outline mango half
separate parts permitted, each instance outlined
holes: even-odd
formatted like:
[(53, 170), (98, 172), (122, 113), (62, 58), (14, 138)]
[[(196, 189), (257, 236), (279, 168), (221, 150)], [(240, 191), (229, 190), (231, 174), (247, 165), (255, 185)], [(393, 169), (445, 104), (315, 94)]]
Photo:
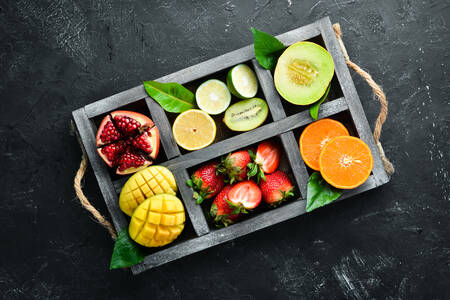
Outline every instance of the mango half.
[(148, 247), (156, 247), (163, 246), (170, 243), (177, 238), (184, 228), (185, 216), (184, 208), (182, 202), (175, 196), (168, 194), (159, 194), (146, 200), (139, 205), (134, 212), (129, 225), (129, 234), (132, 239), (139, 244)]
[(136, 208), (146, 199), (158, 194), (167, 194), (176, 195), (177, 189), (175, 178), (171, 171), (164, 167), (155, 165), (140, 171), (131, 176), (122, 188), (119, 199), (119, 206), (122, 211), (129, 216), (131, 216)]
[(280, 95), (287, 101), (297, 105), (308, 105), (315, 102), (320, 99), (327, 89), (331, 81), (334, 74), (334, 62), (329, 52), (319, 45), (311, 42), (297, 42), (286, 49), (278, 60), (274, 74), (274, 80), (275, 86)]

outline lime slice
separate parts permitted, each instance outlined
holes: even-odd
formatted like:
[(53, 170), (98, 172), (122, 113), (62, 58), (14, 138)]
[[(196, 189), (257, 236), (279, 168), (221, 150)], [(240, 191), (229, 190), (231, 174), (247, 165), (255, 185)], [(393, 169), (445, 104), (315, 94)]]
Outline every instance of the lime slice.
[(258, 88), (258, 83), (255, 74), (252, 69), (245, 64), (239, 64), (230, 70), (227, 76), (227, 84), (229, 89), (232, 94), (239, 98), (243, 99), (247, 99), (252, 98), (256, 95)]
[(200, 109), (212, 115), (216, 115), (221, 113), (225, 111), (230, 104), (231, 100), (231, 95), (226, 85), (221, 81), (215, 79), (211, 79), (201, 84), (198, 88), (195, 95), (197, 104)]

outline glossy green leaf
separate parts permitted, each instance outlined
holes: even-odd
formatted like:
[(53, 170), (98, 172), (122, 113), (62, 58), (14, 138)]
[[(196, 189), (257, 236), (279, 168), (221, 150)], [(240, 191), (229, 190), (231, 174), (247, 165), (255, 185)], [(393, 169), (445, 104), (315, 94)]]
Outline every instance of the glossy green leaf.
[(127, 226), (126, 228), (122, 229), (119, 234), (115, 243), (113, 253), (111, 259), (110, 265), (110, 269), (113, 269), (129, 267), (139, 263), (143, 261), (145, 256), (144, 251), (141, 246), (134, 242), (129, 235)]
[(327, 183), (322, 177), (319, 172), (314, 172), (310, 177), (308, 181), (307, 188), (307, 198), (306, 211), (309, 212), (317, 208), (321, 207), (330, 203), (334, 201), (339, 198), (342, 193), (342, 190), (335, 188)]
[(159, 103), (164, 110), (168, 112), (179, 113), (183, 112), (187, 110), (195, 107), (195, 97), (193, 93), (184, 87), (180, 84), (176, 83), (161, 83), (154, 81), (144, 81), (143, 83), (146, 91), (153, 99)]
[(254, 42), (254, 48), (255, 56), (260, 65), (264, 68), (272, 71), (275, 67), (279, 57), (286, 48), (286, 46), (277, 39), (269, 34), (258, 30), (252, 27), (251, 30), (253, 34)]
[(311, 105), (309, 110), (310, 112), (311, 117), (315, 120), (317, 120), (318, 116), (319, 108), (321, 104), (325, 101), (329, 93), (331, 85), (331, 82), (327, 88), (327, 89), (322, 97), (316, 102)]

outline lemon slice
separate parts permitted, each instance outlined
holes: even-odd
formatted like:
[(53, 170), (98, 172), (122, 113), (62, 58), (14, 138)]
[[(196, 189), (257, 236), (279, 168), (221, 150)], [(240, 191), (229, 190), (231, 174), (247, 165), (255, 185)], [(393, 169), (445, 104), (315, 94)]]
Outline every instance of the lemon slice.
[(172, 129), (175, 140), (179, 146), (189, 151), (201, 149), (209, 145), (214, 141), (216, 134), (216, 125), (213, 119), (204, 111), (196, 109), (191, 109), (180, 114), (174, 121)]
[(247, 99), (255, 97), (258, 89), (258, 83), (255, 74), (252, 69), (245, 64), (239, 64), (230, 70), (227, 76), (227, 84), (229, 89), (232, 94), (239, 98), (243, 99)]
[(231, 95), (226, 85), (221, 81), (214, 79), (210, 79), (212, 80), (208, 80), (199, 86), (196, 92), (196, 100), (198, 107), (209, 114), (214, 115), (219, 114), (225, 111), (230, 104), (231, 100)]

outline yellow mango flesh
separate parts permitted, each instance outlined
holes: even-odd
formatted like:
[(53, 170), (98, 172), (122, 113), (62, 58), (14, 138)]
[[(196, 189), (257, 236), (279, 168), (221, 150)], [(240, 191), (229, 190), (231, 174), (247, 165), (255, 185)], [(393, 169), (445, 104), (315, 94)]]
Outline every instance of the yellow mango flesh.
[(132, 216), (129, 227), (129, 234), (131, 238), (139, 244), (148, 247), (156, 247), (163, 246), (170, 243), (177, 238), (184, 228), (185, 216), (184, 207), (181, 201), (175, 196), (168, 194), (158, 194), (144, 201), (137, 207)]
[(167, 168), (160, 166), (151, 166), (136, 173), (128, 179), (121, 191), (119, 199), (119, 205), (122, 211), (131, 217), (138, 205), (148, 198), (158, 194), (167, 194), (176, 195), (177, 191), (177, 185), (173, 174)]

